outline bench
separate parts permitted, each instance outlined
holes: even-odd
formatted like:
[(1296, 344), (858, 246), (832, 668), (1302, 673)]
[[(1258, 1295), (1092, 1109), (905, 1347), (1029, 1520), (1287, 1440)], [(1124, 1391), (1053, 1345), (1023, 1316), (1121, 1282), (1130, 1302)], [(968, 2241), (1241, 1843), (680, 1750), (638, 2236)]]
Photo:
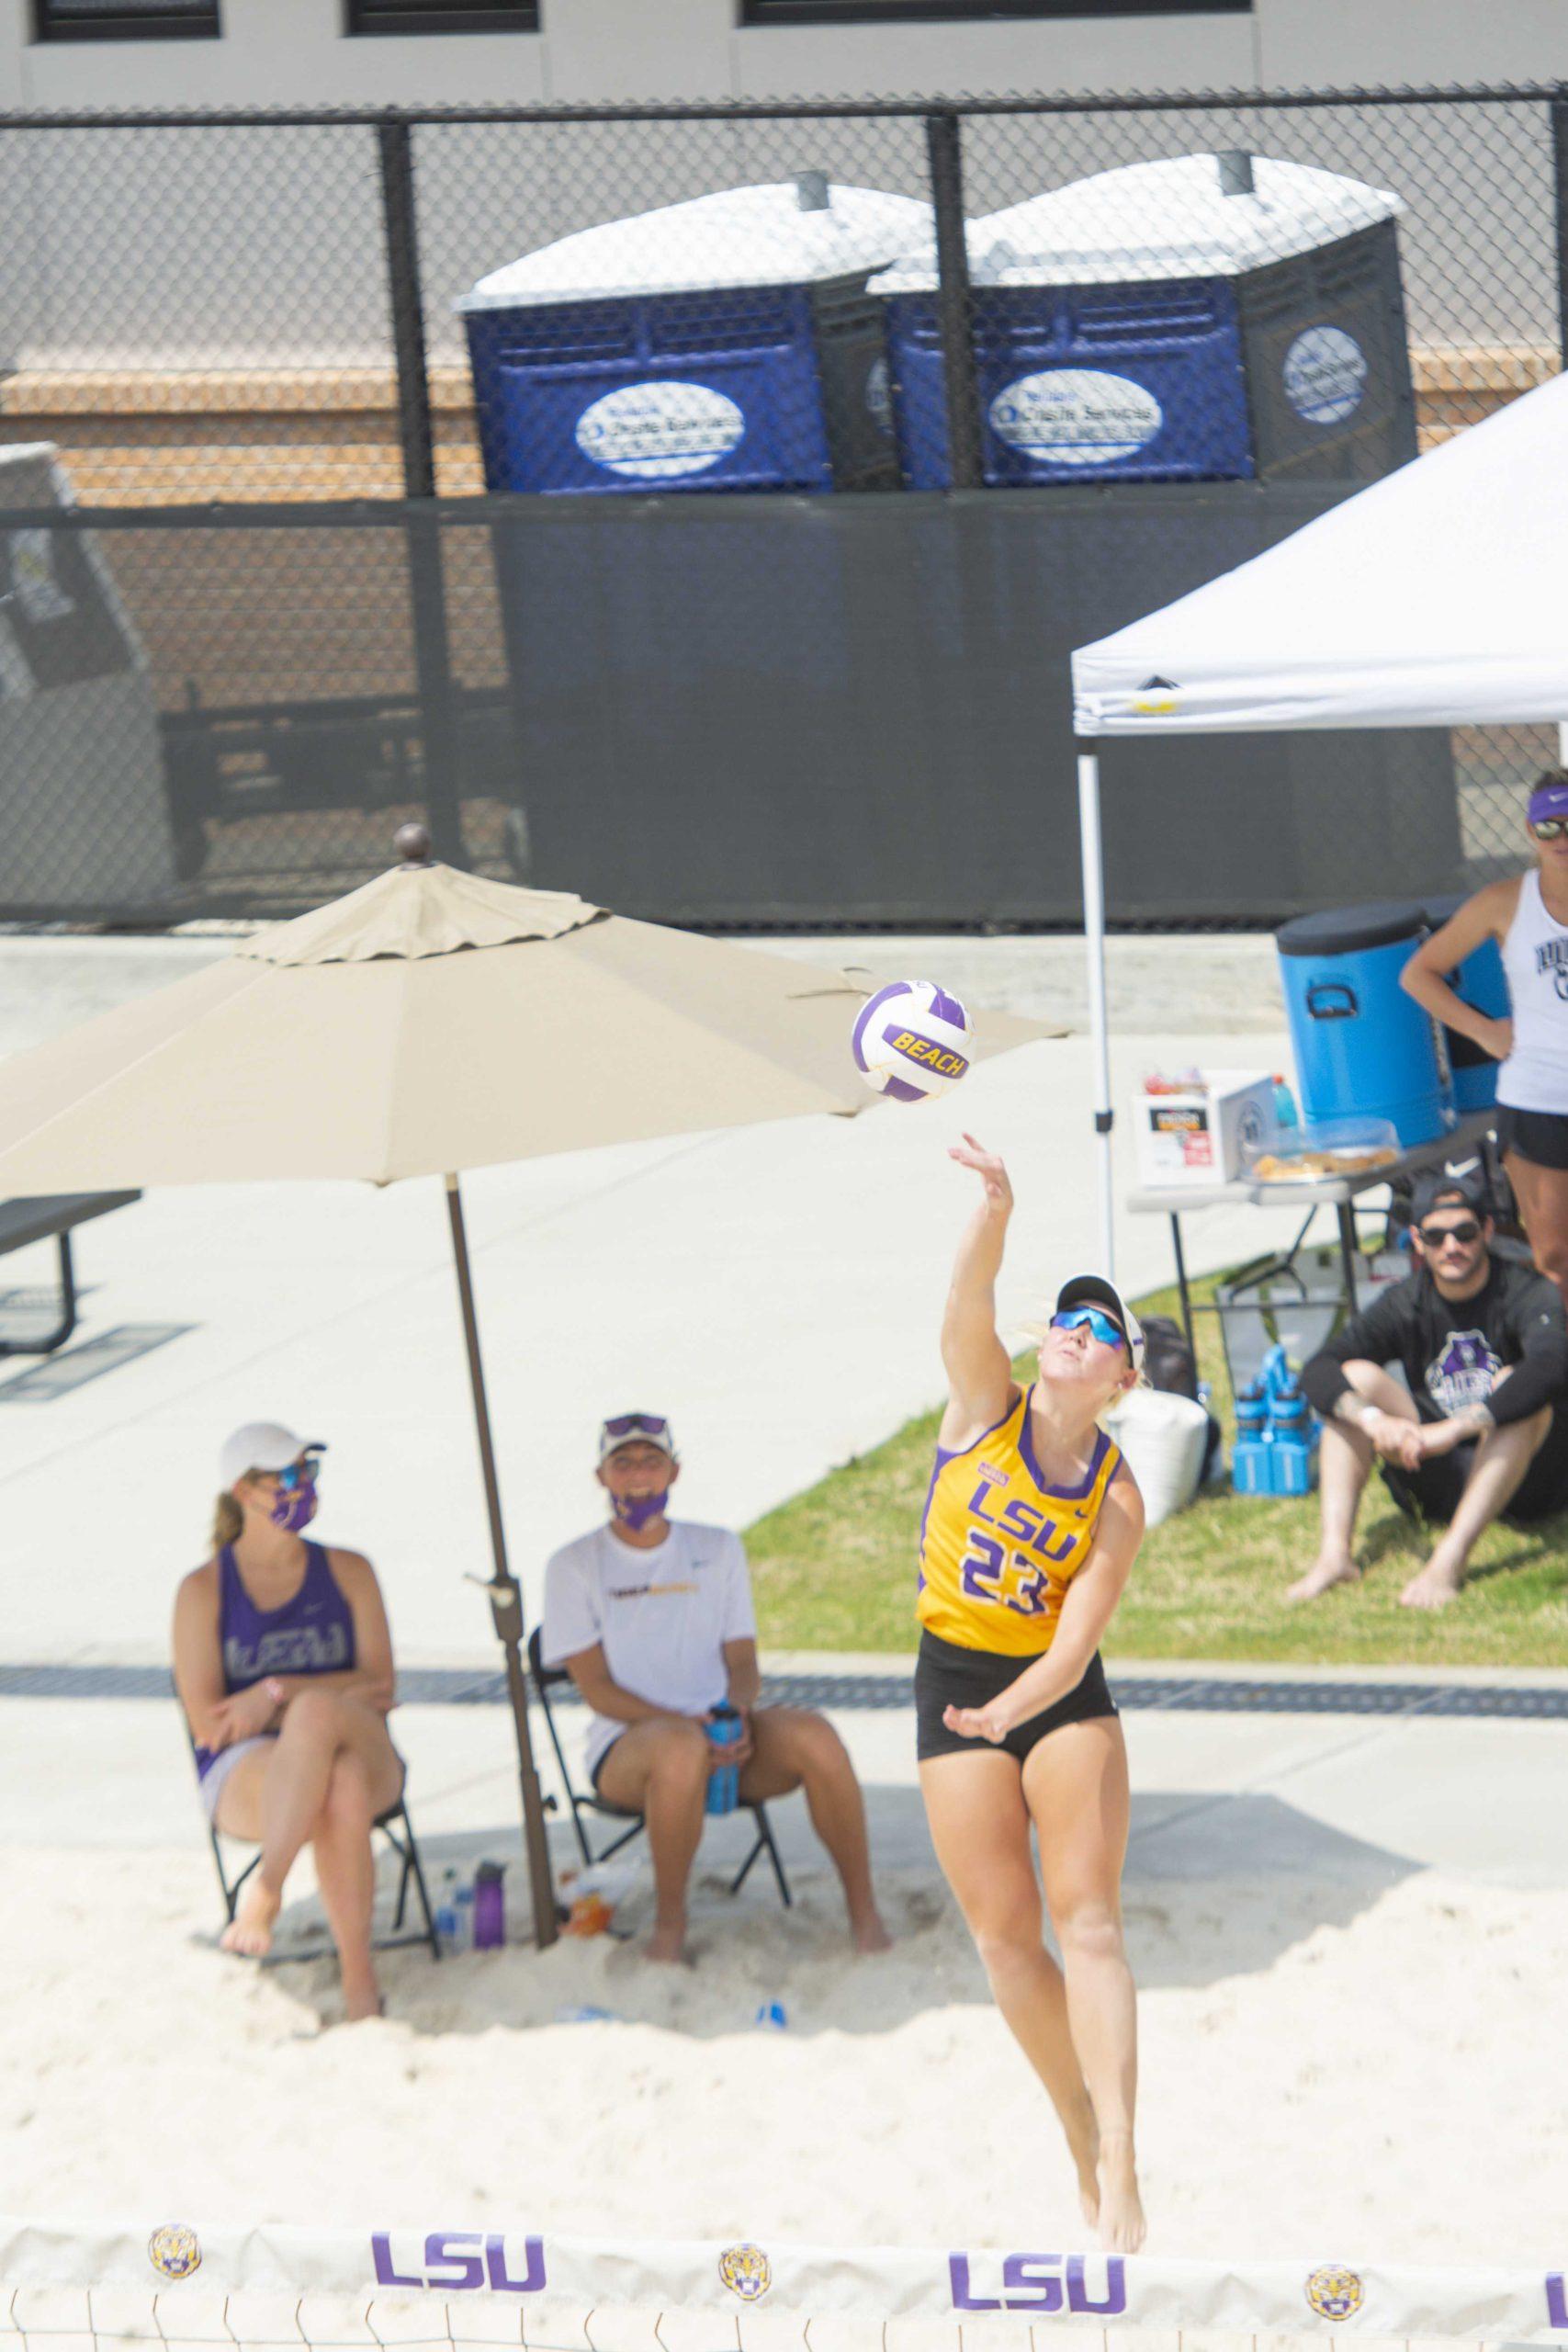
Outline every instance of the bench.
[(140, 1191), (22, 1197), (0, 1201), (0, 1258), (40, 1240), (56, 1239), (59, 1248), (58, 1320), (45, 1334), (26, 1339), (8, 1339), (0, 1329), (0, 1358), (20, 1354), (48, 1355), (64, 1345), (76, 1329), (77, 1301), (71, 1242), (72, 1232), (85, 1223), (139, 1200)]

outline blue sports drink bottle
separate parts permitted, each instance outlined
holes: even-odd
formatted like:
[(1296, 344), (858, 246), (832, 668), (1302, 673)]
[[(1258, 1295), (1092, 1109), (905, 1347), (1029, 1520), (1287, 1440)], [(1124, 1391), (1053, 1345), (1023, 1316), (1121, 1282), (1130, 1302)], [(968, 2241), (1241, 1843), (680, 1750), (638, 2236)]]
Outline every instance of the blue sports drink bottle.
[[(722, 1815), (734, 1811), (739, 1801), (739, 1769), (733, 1764), (723, 1764), (709, 1772), (705, 1810), (711, 1815)], [(735, 1708), (725, 1701), (714, 1709), (707, 1727), (709, 1740), (718, 1745), (738, 1744), (742, 1735), (742, 1719)]]

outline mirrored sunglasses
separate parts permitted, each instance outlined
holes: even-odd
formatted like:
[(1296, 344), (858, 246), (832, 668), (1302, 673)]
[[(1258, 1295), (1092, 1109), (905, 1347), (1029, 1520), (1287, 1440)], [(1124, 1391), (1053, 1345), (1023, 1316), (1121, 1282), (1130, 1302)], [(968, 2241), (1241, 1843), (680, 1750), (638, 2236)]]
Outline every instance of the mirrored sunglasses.
[(1557, 818), (1545, 818), (1530, 821), (1529, 829), (1533, 836), (1539, 841), (1554, 841), (1568, 833), (1568, 817)]
[(321, 1455), (308, 1453), (299, 1461), (276, 1473), (279, 1487), (286, 1493), (293, 1493), (304, 1482), (315, 1483), (319, 1476), (321, 1467)]
[(1123, 1331), (1108, 1314), (1096, 1306), (1079, 1306), (1055, 1313), (1051, 1318), (1051, 1329), (1073, 1329), (1087, 1324), (1096, 1340), (1127, 1352), (1127, 1342)]
[(658, 1443), (668, 1440), (670, 1425), (666, 1417), (639, 1413), (631, 1413), (607, 1419), (603, 1425), (604, 1437), (617, 1441), (639, 1435)]

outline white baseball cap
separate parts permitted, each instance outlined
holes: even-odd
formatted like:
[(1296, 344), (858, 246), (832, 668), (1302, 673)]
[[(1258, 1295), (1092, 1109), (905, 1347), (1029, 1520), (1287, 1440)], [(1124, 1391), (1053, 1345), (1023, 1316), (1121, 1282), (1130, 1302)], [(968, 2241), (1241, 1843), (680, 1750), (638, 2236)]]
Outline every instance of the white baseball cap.
[(1146, 1345), (1141, 1324), (1115, 1285), (1106, 1276), (1084, 1274), (1070, 1279), (1061, 1286), (1056, 1302), (1057, 1313), (1081, 1304), (1101, 1307), (1120, 1328), (1125, 1339), (1133, 1369), (1142, 1371)]
[(679, 1456), (672, 1430), (667, 1418), (660, 1414), (635, 1411), (608, 1417), (601, 1425), (599, 1435), (599, 1460), (602, 1466), (621, 1447), (635, 1443), (649, 1443), (659, 1448), (673, 1462), (678, 1462)]
[(285, 1425), (269, 1422), (255, 1422), (238, 1427), (222, 1444), (219, 1460), (220, 1485), (228, 1492), (251, 1471), (280, 1472), (298, 1461), (302, 1454), (325, 1451), (322, 1442), (304, 1442)]

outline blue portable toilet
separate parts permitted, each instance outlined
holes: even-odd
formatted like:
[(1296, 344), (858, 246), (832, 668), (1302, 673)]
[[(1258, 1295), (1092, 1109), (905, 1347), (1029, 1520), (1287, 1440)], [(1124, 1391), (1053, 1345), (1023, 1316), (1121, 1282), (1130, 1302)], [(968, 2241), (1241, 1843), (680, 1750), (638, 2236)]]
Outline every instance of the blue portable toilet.
[[(1149, 481), (1292, 477), (1370, 480), (1416, 454), (1415, 417), (1394, 222), (1399, 198), (1328, 172), (1236, 153), (1178, 157), (1104, 173), (973, 220), (967, 232), (985, 481), (995, 485), (1109, 479)], [(887, 303), (896, 421), (905, 482), (912, 489), (948, 486), (945, 404), (934, 251), (929, 246), (872, 281)]]
[[(1499, 944), (1495, 938), (1487, 938), (1446, 978), (1465, 1004), (1493, 1019), (1509, 1019), (1511, 1005)], [(1454, 1109), (1462, 1114), (1495, 1104), (1498, 1064), (1467, 1035), (1445, 1025), (1444, 1032), (1451, 1069)], [(1463, 893), (1429, 899), (1426, 907), (1427, 921), (1434, 931), (1445, 924), (1466, 900)]]
[(884, 310), (866, 291), (868, 275), (931, 231), (930, 205), (887, 193), (832, 184), (818, 171), (788, 182), (727, 190), (570, 235), (482, 278), (458, 304), (468, 332), (487, 486), (495, 491), (602, 494), (677, 491), (820, 491), (898, 485), (889, 406)]
[(1425, 909), (1413, 902), (1392, 901), (1296, 918), (1276, 933), (1282, 985), (1304, 1118), (1312, 1125), (1360, 1116), (1390, 1120), (1405, 1148), (1441, 1136), (1452, 1123), (1447, 1068), (1434, 1021), (1400, 986), (1400, 972), (1428, 930)]

